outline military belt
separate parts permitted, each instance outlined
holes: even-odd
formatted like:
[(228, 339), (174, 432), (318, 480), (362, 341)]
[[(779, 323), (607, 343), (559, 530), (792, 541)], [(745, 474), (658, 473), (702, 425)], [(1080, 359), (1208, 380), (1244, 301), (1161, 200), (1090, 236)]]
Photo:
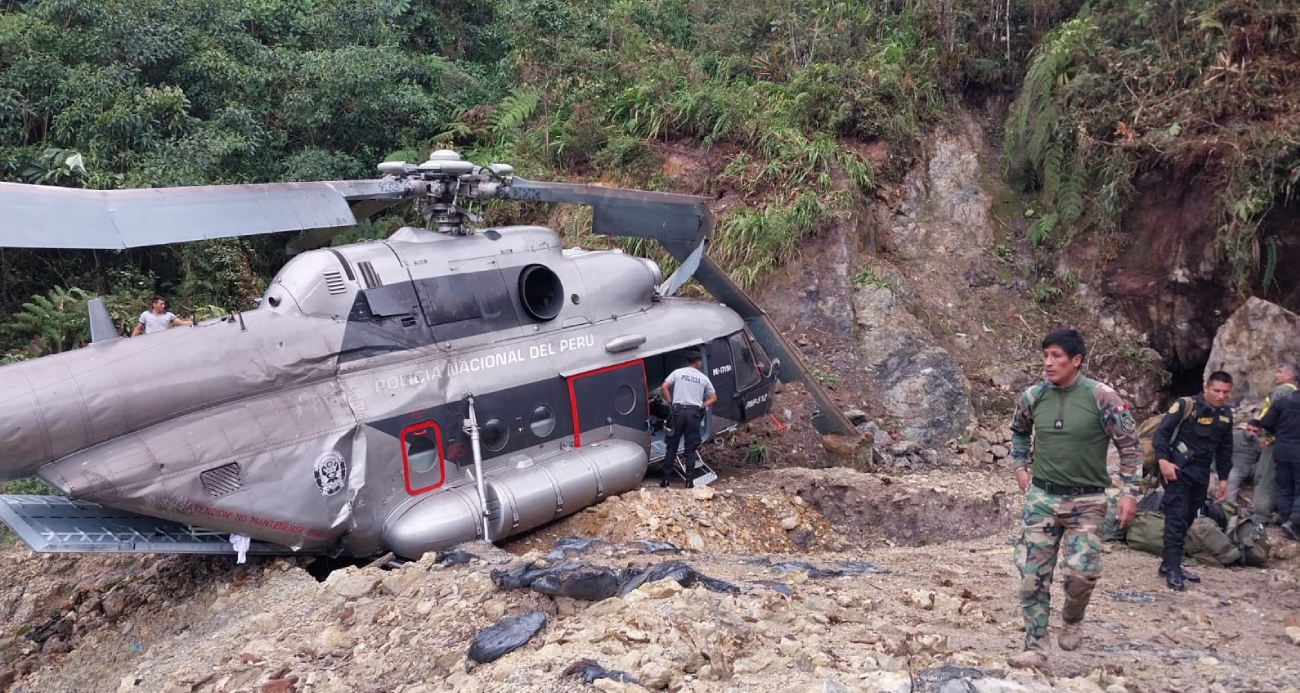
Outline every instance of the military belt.
[(1105, 487), (1089, 486), (1070, 486), (1058, 484), (1036, 477), (1032, 479), (1033, 485), (1053, 495), (1068, 496), (1090, 495), (1104, 493)]

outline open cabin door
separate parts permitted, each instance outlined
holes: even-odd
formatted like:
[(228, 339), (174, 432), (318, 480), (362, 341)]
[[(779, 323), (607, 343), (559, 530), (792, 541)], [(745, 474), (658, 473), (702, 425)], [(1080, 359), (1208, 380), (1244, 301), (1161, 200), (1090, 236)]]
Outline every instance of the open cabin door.
[(573, 414), (575, 446), (616, 438), (627, 440), (635, 439), (649, 450), (650, 436), (648, 421), (649, 409), (644, 361), (638, 360), (570, 376), (568, 382)]
[(725, 337), (714, 339), (706, 345), (707, 371), (719, 399), (714, 408), (714, 415), (741, 423), (748, 422), (768, 414), (771, 408), (771, 393), (775, 378), (775, 374), (766, 355), (744, 330)]

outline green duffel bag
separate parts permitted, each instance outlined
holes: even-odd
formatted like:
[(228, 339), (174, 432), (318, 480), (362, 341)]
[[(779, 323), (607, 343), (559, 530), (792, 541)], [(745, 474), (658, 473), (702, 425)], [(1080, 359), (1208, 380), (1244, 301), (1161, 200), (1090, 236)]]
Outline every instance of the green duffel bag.
[(1139, 510), (1127, 529), (1126, 542), (1129, 547), (1141, 551), (1157, 555), (1162, 554), (1163, 544), (1163, 535), (1165, 520), (1163, 513), (1144, 510)]
[(1240, 562), (1242, 558), (1241, 551), (1236, 544), (1218, 525), (1213, 519), (1199, 516), (1192, 524), (1187, 533), (1184, 547), (1185, 553), (1204, 565), (1217, 566), (1222, 567)]
[(1271, 553), (1271, 545), (1266, 531), (1248, 515), (1240, 515), (1232, 518), (1229, 522), (1227, 534), (1240, 550), (1242, 564), (1249, 566), (1263, 566), (1267, 564)]

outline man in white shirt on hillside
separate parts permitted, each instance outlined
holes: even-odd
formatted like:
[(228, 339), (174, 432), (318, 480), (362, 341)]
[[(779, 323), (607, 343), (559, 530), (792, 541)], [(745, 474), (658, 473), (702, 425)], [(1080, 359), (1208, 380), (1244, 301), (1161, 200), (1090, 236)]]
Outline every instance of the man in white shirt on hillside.
[(174, 325), (185, 326), (191, 325), (192, 321), (181, 319), (174, 314), (166, 310), (167, 305), (164, 298), (155, 295), (151, 301), (151, 309), (142, 313), (131, 336), (135, 337), (142, 333), (147, 334), (164, 331)]

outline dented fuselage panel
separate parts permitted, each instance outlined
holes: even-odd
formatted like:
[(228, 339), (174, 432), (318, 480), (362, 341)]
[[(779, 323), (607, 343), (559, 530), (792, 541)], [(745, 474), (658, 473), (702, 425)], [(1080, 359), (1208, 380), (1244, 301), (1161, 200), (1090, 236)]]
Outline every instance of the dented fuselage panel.
[[(652, 262), (613, 251), (563, 251), (553, 231), (517, 226), (455, 238), (418, 229), (402, 230), (388, 240), (306, 252), (285, 265), (255, 310), (147, 336), (114, 340), (0, 369), (0, 479), (37, 475), (76, 499), (301, 550), (345, 550), (361, 556), (394, 549), (405, 556), (470, 539), (501, 539), (635, 487), (650, 459), (649, 397), (688, 347), (703, 347), (719, 389), (718, 415), (742, 422), (764, 410), (774, 375), (761, 354), (755, 354), (741, 318), (723, 305), (654, 295), (661, 276)], [(471, 394), (479, 429), (488, 523), (484, 523), (467, 420)]]

